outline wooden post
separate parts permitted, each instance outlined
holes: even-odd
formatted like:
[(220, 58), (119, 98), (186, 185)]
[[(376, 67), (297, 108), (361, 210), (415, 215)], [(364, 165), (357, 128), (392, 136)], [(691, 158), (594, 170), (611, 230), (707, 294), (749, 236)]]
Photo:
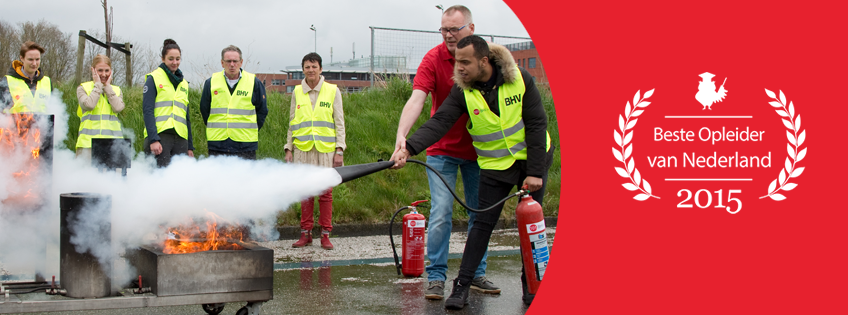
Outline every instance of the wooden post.
[(124, 48), (127, 52), (131, 52), (125, 54), (126, 64), (126, 87), (128, 88), (132, 87), (133, 82), (132, 81), (133, 76), (132, 67), (132, 66), (131, 43), (125, 43)]
[(79, 36), (77, 56), (76, 72), (75, 76), (75, 80), (74, 82), (76, 86), (83, 82), (82, 80), (83, 76), (83, 64), (84, 60), (86, 39), (83, 35), (87, 34), (84, 30), (80, 30)]

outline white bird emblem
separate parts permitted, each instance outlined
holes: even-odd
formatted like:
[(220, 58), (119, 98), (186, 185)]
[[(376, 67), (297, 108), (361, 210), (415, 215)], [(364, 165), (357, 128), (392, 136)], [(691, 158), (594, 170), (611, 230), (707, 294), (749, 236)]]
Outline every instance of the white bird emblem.
[(727, 91), (724, 87), (727, 77), (717, 91), (715, 89), (715, 85), (711, 78), (716, 76), (708, 72), (704, 73), (699, 75), (704, 79), (700, 82), (699, 81), (698, 91), (694, 97), (705, 107), (702, 109), (711, 109), (712, 104), (722, 101), (726, 97)]

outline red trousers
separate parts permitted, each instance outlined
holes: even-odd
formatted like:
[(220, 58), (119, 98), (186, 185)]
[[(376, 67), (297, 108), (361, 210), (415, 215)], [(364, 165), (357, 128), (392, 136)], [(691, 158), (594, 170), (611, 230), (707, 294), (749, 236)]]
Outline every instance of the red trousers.
[[(332, 188), (330, 188), (318, 196), (319, 204), (319, 224), (323, 230), (332, 231), (332, 204), (333, 200), (332, 195)], [(313, 213), (314, 215), (314, 197), (311, 197), (301, 201), (301, 207), (302, 211), (301, 216), (301, 229), (311, 231), (314, 224)]]

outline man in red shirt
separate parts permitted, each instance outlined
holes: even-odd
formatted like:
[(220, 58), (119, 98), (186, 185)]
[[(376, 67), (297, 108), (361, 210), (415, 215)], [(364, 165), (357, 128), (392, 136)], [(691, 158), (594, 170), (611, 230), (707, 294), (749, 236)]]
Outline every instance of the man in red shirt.
[[(400, 150), (406, 149), (406, 137), (423, 109), (427, 94), (432, 94), (432, 105), (430, 116), (434, 114), (448, 95), (454, 84), (452, 79), (455, 60), (454, 55), (458, 41), (474, 33), (474, 26), (470, 9), (461, 5), (455, 5), (445, 10), (442, 16), (440, 29), (444, 42), (430, 50), (423, 59), (417, 70), (413, 86), (413, 93), (404, 107), (399, 123), (393, 160)], [(478, 191), (480, 175), (480, 169), (476, 161), (477, 155), (472, 144), (472, 140), (465, 127), (468, 120), (467, 113), (461, 117), (444, 137), (427, 149), (427, 162), (441, 173), (452, 186), (456, 186), (457, 174), (461, 172), (466, 204), (473, 208), (478, 208)], [(430, 263), (426, 268), (428, 275), (428, 289), (424, 292), (427, 299), (439, 300), (443, 298), (449, 250), (449, 241), (452, 225), (453, 197), (437, 175), (428, 169), (427, 171), (431, 195), (431, 211), (427, 239), (427, 253)], [(501, 290), (485, 277), (487, 255), (484, 254), (473, 279), (471, 288), (485, 293), (498, 294)], [(470, 231), (476, 216), (474, 212), (469, 212), (468, 230)]]

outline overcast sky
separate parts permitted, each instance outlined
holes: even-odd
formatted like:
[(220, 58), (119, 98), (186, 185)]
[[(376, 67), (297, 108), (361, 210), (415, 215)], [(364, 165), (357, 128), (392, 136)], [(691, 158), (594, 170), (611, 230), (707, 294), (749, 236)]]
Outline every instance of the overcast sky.
[[(445, 7), (461, 3), (471, 9), (477, 33), (516, 36), (529, 36), (519, 20), (506, 4), (500, 1), (484, 0), (459, 1), (455, 2), (384, 0), (342, 1), (299, 1), (253, 0), (231, 1), (214, 0), (200, 1), (156, 0), (111, 0), (108, 4), (114, 8), (114, 35), (130, 41), (147, 44), (158, 52), (165, 38), (173, 38), (181, 46), (183, 53), (183, 69), (188, 75), (192, 64), (199, 65), (220, 60), (220, 50), (230, 44), (239, 46), (252, 63), (244, 65), (248, 71), (264, 73), (278, 72), (287, 66), (298, 65), (303, 55), (313, 50), (315, 33), (309, 29), (313, 23), (317, 29), (317, 51), (325, 60), (329, 60), (331, 45), (335, 62), (352, 58), (352, 44), (355, 43), (357, 57), (370, 54), (370, 26), (423, 30), (437, 30), (440, 26), (440, 10), (434, 6), (442, 3)], [(4, 1), (0, 19), (13, 24), (44, 19), (59, 26), (64, 32), (76, 33), (80, 30), (104, 30), (103, 11), (99, 0), (72, 1), (58, 0), (37, 1)]]

